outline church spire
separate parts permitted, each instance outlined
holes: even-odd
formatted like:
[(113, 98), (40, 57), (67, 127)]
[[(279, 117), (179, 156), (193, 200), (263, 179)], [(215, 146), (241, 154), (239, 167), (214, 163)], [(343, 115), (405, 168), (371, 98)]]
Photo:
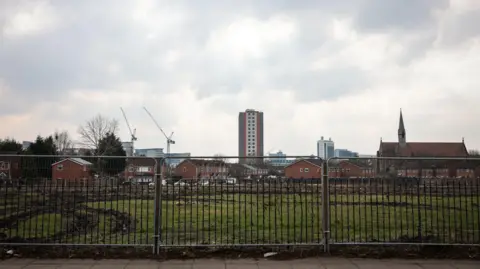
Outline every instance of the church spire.
[(403, 117), (402, 111), (400, 108), (399, 130), (398, 128), (398, 141), (401, 147), (406, 145), (406, 134)]

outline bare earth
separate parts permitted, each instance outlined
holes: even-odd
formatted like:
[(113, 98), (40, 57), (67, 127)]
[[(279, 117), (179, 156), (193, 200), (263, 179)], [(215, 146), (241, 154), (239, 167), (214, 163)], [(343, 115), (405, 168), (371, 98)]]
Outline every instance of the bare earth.
[(58, 260), (13, 259), (0, 261), (0, 269), (65, 269), (139, 269), (158, 269), (162, 268), (175, 269), (258, 269), (264, 268), (269, 269), (348, 269), (352, 268), (367, 269), (385, 268), (392, 269), (419, 269), (423, 268), (440, 269), (480, 269), (480, 261), (444, 260), (404, 260), (396, 259), (388, 260), (366, 259), (358, 259), (332, 258), (319, 258), (292, 260), (285, 261), (265, 260), (251, 260), (247, 259), (231, 260), (213, 259), (157, 261), (153, 260), (82, 260), (78, 259)]

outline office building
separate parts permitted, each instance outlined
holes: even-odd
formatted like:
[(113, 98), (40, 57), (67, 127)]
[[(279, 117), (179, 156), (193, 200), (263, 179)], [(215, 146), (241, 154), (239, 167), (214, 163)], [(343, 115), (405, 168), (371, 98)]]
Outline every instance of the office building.
[(133, 152), (134, 154), (133, 143), (131, 142), (121, 142), (122, 144), (122, 146), (125, 152), (126, 152), (126, 156), (129, 157), (134, 155)]
[(135, 155), (138, 156), (148, 157), (155, 158), (161, 158), (165, 156), (165, 153), (163, 152), (163, 148), (148, 148), (144, 149), (136, 149), (135, 151)]
[[(254, 109), (248, 109), (244, 112), (240, 112), (239, 115), (239, 131), (238, 129), (239, 135), (238, 134), (239, 142), (239, 151), (238, 155), (241, 157), (264, 157), (264, 121), (263, 112), (252, 110)], [(247, 159), (240, 159), (241, 162), (245, 162)], [(258, 161), (263, 161), (260, 159), (255, 159)]]
[(180, 163), (186, 159), (191, 157), (191, 153), (170, 153), (167, 157), (166, 161), (168, 165), (175, 167)]
[(275, 153), (269, 153), (268, 155), (269, 157), (267, 162), (273, 166), (286, 166), (292, 163), (295, 160), (287, 159), (287, 155), (282, 152), (283, 151), (279, 151)]
[(334, 157), (343, 158), (359, 157), (357, 152), (353, 152), (349, 150), (345, 149), (335, 149), (334, 152)]
[(319, 141), (317, 141), (317, 155), (320, 159), (321, 158), (325, 160), (334, 157), (334, 142), (333, 142), (330, 137), (328, 140), (325, 140), (323, 135)]
[(23, 141), (22, 144), (22, 150), (25, 151), (29, 148), (32, 143), (31, 141)]

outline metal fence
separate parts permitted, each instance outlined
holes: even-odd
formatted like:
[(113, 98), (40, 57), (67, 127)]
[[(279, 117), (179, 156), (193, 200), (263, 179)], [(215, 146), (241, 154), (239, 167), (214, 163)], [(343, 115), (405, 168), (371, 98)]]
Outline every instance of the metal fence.
[(328, 168), (330, 176), (328, 187), (329, 192), (330, 244), (345, 245), (373, 245), (386, 244), (390, 245), (405, 244), (440, 245), (480, 245), (480, 170), (480, 159), (410, 158), (346, 158), (346, 159), (329, 159)]
[(149, 246), (156, 252), (163, 248), (202, 246), (228, 247), (239, 246), (318, 246), (328, 249), (328, 245), (368, 244), (389, 244), (480, 245), (480, 182), (479, 175), (480, 159), (353, 158), (324, 161), (304, 156), (287, 157), (293, 163), (287, 167), (274, 165), (269, 159), (228, 157), (191, 157), (174, 167), (169, 166), (167, 160), (141, 157), (123, 157), (0, 155), (0, 245), (86, 245)]

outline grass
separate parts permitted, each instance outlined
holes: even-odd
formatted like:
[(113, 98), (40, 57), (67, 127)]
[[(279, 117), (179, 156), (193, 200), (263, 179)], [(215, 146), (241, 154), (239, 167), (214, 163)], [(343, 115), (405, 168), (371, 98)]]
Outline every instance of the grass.
[[(281, 194), (275, 195), (226, 194), (222, 195), (184, 196), (173, 200), (163, 200), (161, 210), (162, 218), (161, 237), (162, 243), (167, 245), (210, 244), (248, 244), (265, 243), (269, 244), (292, 243), (319, 243), (323, 238), (321, 204), (321, 197), (310, 194)], [(476, 196), (449, 197), (400, 195), (355, 195), (335, 195), (330, 197), (330, 236), (333, 242), (353, 242), (402, 241), (426, 240), (439, 243), (480, 243), (480, 198)], [(119, 200), (82, 203), (75, 213), (86, 215), (92, 214), (98, 216), (97, 225), (78, 230), (73, 230), (61, 239), (63, 243), (147, 244), (153, 243), (154, 227), (154, 200)], [(20, 221), (16, 228), (0, 230), (9, 237), (16, 236), (26, 238), (51, 236), (72, 226), (75, 214), (64, 214), (45, 213)], [(85, 206), (94, 209), (108, 209), (126, 213), (136, 220), (135, 225), (128, 226), (123, 230), (117, 230), (120, 220), (109, 211), (105, 213), (97, 213), (85, 209)]]

